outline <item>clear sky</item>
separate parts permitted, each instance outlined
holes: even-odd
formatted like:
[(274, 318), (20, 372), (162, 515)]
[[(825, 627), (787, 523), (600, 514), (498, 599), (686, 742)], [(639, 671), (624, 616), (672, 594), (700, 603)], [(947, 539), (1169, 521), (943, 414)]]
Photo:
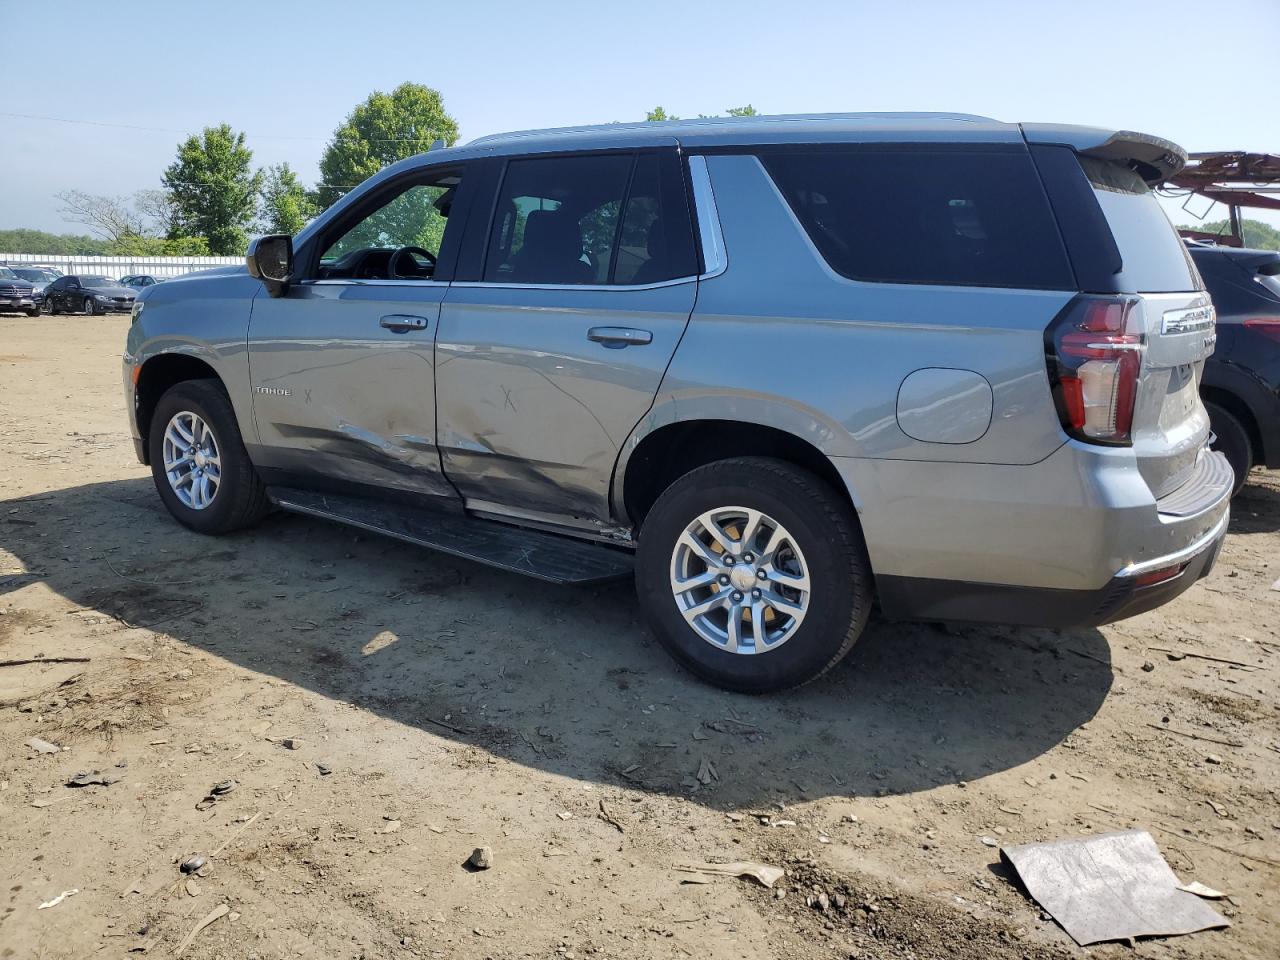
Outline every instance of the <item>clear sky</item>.
[(327, 137), (365, 95), (410, 80), (437, 88), (466, 139), (502, 130), (638, 119), (657, 104), (684, 117), (750, 103), (764, 113), (866, 110), (948, 110), (983, 114), (1004, 120), (1072, 122), (1145, 131), (1173, 139), (1191, 150), (1244, 148), (1280, 152), (1275, 65), (1280, 57), (1280, 0), (1165, 0), (1161, 2), (952, 0), (735, 2), (646, 0), (638, 3), (470, 0), (466, 2), (230, 0), (207, 2), (0, 0), (0, 114), (21, 113), (159, 129), (134, 129), (0, 116), (0, 226), (83, 232), (60, 217), (55, 194), (66, 189), (113, 195), (156, 187), (183, 134), (223, 121), (246, 133), (259, 165), (288, 160), (311, 184)]

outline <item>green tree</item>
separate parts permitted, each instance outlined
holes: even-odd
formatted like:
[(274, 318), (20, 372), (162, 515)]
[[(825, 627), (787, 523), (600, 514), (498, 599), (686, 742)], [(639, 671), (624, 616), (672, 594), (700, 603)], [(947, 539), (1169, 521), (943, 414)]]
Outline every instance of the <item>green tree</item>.
[(192, 136), (179, 145), (177, 159), (165, 170), (162, 182), (172, 196), (175, 216), (170, 239), (183, 235), (204, 237), (213, 255), (231, 255), (244, 252), (247, 241), (246, 229), (254, 218), (262, 177), (261, 172), (252, 171), (252, 152), (245, 144), (245, 134), (234, 132), (228, 124), (205, 128), (200, 136)]
[(205, 238), (188, 236), (173, 238), (166, 238), (151, 236), (132, 235), (109, 243), (104, 253), (111, 256), (151, 257), (156, 256), (210, 256), (209, 244)]
[(674, 115), (668, 115), (662, 106), (657, 106), (652, 110), (647, 112), (646, 121), (657, 121), (678, 120), (682, 118)]
[(429, 149), (434, 141), (441, 140), (447, 147), (458, 140), (458, 130), (456, 120), (446, 112), (440, 92), (423, 85), (405, 82), (389, 93), (376, 91), (356, 107), (334, 134), (320, 161), (321, 180), (315, 197), (321, 209), (327, 208), (346, 192), (386, 166)]
[(285, 163), (269, 167), (264, 172), (264, 178), (259, 227), (263, 233), (296, 235), (317, 212), (312, 199), (286, 161)]
[[(1245, 246), (1258, 249), (1280, 250), (1280, 230), (1266, 222), (1244, 218), (1242, 225)], [(1219, 220), (1194, 224), (1179, 224), (1179, 229), (1193, 230), (1228, 236), (1230, 232), (1229, 220)]]
[(758, 116), (759, 113), (754, 106), (748, 104), (745, 106), (728, 108), (726, 112), (728, 116), (735, 117), (745, 117)]
[(106, 255), (109, 241), (86, 235), (56, 234), (34, 229), (18, 228), (0, 231), (0, 252), (14, 254), (75, 255)]

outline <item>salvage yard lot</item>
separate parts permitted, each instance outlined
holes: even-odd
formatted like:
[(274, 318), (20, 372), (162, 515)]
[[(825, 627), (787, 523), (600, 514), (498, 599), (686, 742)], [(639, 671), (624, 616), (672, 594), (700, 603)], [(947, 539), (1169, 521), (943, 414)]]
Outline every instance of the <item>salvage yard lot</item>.
[[(1163, 609), (1099, 630), (1060, 631), (873, 623), (853, 654), (827, 678), (790, 694), (753, 699), (708, 688), (678, 670), (641, 627), (630, 584), (563, 590), (318, 521), (274, 515), (253, 532), (205, 539), (172, 523), (132, 452), (121, 407), (120, 360), (127, 319), (3, 317), (0, 335), (0, 661), (62, 657), (89, 661), (0, 666), (0, 958), (172, 956), (194, 926), (224, 903), (230, 910), (195, 935), (183, 957), (978, 958), (1068, 957), (1084, 954), (1009, 881), (993, 847), (1133, 827), (1150, 830), (1179, 878), (1227, 891), (1231, 929), (1138, 944), (1139, 956), (1273, 958), (1280, 927), (1280, 589), (1280, 481), (1259, 473), (1235, 503), (1231, 534), (1212, 576)], [(687, 885), (679, 864), (743, 859), (788, 869), (774, 891), (737, 878)], [(471, 873), (462, 864), (477, 846), (492, 847), (493, 868)], [(64, 786), (75, 774), (97, 770), (110, 785)], [(178, 863), (197, 853), (209, 862), (189, 883)], [(23, 745), (32, 736), (66, 748), (47, 754)], [(237, 781), (217, 802), (202, 802), (215, 783)], [(1087, 951), (1101, 957), (1131, 955), (1118, 944)], [(806, 906), (821, 891), (831, 907)]]

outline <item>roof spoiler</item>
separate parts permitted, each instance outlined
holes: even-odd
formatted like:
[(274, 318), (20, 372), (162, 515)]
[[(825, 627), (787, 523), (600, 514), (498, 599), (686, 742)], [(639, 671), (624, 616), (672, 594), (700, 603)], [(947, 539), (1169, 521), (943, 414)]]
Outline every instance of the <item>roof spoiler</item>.
[(1165, 139), (1133, 131), (1112, 132), (1097, 128), (1074, 126), (1039, 124), (1021, 124), (1024, 137), (1029, 143), (1066, 145), (1081, 154), (1120, 163), (1138, 173), (1153, 188), (1178, 173), (1187, 164), (1188, 154), (1182, 147)]

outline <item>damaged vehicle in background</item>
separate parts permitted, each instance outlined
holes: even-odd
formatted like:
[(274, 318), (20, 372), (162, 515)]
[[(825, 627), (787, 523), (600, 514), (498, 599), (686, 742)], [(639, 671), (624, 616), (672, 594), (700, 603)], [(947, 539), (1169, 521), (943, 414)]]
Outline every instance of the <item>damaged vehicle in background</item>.
[(115, 312), (131, 312), (137, 291), (128, 287), (122, 286), (116, 281), (102, 275), (66, 275), (49, 284), (46, 290), (46, 307), (50, 313), (56, 315), (63, 312), (96, 315)]
[(642, 610), (669, 653), (701, 678), (733, 690), (764, 693), (810, 681), (835, 665), (859, 638), (874, 602), (889, 617), (1062, 626), (1106, 624), (1173, 599), (1210, 570), (1227, 528), (1232, 469), (1208, 447), (1209, 421), (1197, 384), (1214, 339), (1214, 312), (1181, 243), (1149, 190), (1186, 162), (1179, 146), (1144, 134), (943, 114), (842, 114), (626, 124), (494, 136), (398, 162), (351, 191), (298, 235), (259, 238), (240, 268), (179, 278), (140, 292), (124, 355), (124, 386), (135, 446), (170, 514), (193, 530), (215, 535), (250, 526), (273, 508), (338, 521), (556, 583), (589, 583), (634, 574)]
[(1213, 446), (1227, 457), (1236, 475), (1234, 493), (1242, 489), (1252, 468), (1257, 465), (1280, 469), (1280, 252), (1191, 243), (1188, 247), (1217, 311), (1217, 345), (1204, 370), (1201, 391), (1215, 436)]

